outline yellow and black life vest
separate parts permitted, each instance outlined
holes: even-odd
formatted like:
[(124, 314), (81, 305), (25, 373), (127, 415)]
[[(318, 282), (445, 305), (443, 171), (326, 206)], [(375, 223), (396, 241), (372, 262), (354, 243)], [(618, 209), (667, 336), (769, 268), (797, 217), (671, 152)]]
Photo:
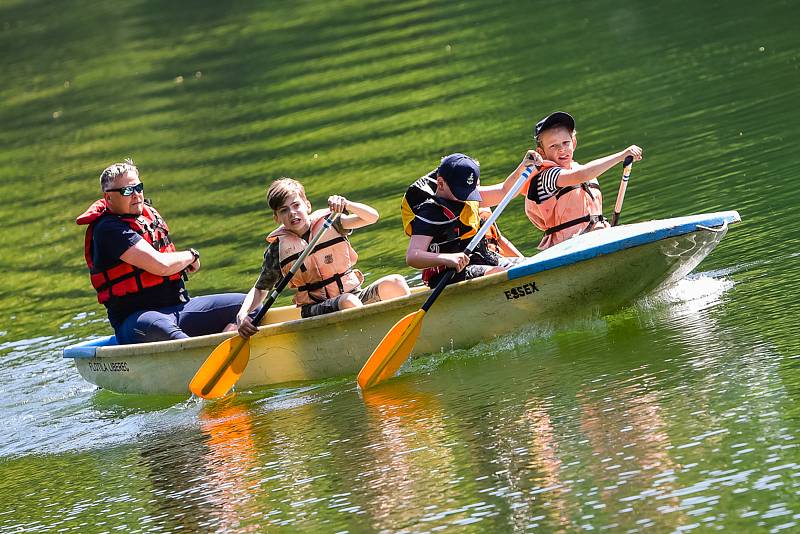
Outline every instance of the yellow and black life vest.
[[(404, 231), (408, 236), (412, 236), (412, 223), (416, 218), (432, 225), (440, 225), (443, 229), (442, 235), (430, 242), (428, 251), (438, 253), (452, 253), (463, 252), (472, 238), (491, 212), (480, 208), (478, 201), (467, 201), (458, 215), (436, 198), (436, 170), (416, 180), (408, 189), (403, 197), (401, 206)], [(499, 231), (494, 224), (473, 252), (473, 259), (475, 254), (490, 262), (495, 255), (502, 255), (499, 240)], [(444, 216), (438, 220), (424, 219), (420, 214), (421, 209), (434, 205)], [(443, 266), (424, 268), (421, 276), (426, 285), (437, 274), (444, 270)]]
[[(417, 218), (427, 223), (446, 227), (445, 238), (431, 244), (431, 252), (458, 252), (463, 251), (467, 243), (459, 244), (458, 241), (467, 241), (474, 236), (481, 224), (481, 218), (479, 214), (479, 203), (475, 201), (464, 202), (464, 207), (457, 216), (448, 208), (436, 200), (435, 194), (436, 188), (436, 170), (416, 180), (407, 190), (402, 199), (401, 207), (403, 227), (406, 235), (412, 236), (412, 221)], [(445, 217), (445, 221), (433, 221), (421, 218), (417, 212), (425, 205), (435, 205), (441, 210)]]

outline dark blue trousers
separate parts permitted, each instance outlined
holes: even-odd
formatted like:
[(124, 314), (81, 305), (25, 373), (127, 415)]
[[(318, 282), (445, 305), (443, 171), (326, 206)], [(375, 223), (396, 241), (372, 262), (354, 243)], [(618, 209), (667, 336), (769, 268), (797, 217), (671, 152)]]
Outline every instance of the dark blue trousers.
[(127, 344), (179, 339), (220, 332), (230, 323), (235, 323), (236, 315), (245, 297), (243, 293), (224, 293), (190, 298), (189, 302), (157, 310), (149, 310), (136, 312), (127, 317), (115, 332), (118, 343)]

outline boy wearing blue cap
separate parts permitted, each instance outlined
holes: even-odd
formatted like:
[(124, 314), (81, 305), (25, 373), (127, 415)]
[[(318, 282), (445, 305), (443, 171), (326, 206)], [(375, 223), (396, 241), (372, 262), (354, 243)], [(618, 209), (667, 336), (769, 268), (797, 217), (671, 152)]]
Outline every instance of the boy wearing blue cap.
[(479, 277), (507, 269), (515, 263), (515, 259), (501, 256), (490, 249), (485, 236), (469, 257), (463, 252), (481, 224), (479, 209), (481, 203), (479, 163), (472, 158), (459, 152), (444, 157), (435, 172), (420, 179), (417, 183), (435, 178), (435, 188), (430, 196), (418, 204), (409, 207), (414, 213), (409, 217), (404, 216), (405, 231), (411, 238), (406, 255), (406, 261), (409, 266), (423, 270), (423, 281), (430, 286), (436, 285), (447, 268), (457, 269), (453, 282)]

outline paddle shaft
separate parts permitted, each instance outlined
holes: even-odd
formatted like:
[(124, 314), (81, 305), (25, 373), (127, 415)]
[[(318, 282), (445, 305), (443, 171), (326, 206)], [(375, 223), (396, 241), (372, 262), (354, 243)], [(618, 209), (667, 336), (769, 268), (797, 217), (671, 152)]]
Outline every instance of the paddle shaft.
[(626, 190), (632, 167), (633, 156), (628, 155), (623, 162), (623, 173), (618, 194), (612, 219), (611, 226), (616, 226), (618, 223)]
[[(509, 192), (496, 207), (491, 215), (479, 229), (467, 246), (464, 253), (468, 255), (471, 254), (508, 204), (517, 194), (528, 179), (533, 170), (533, 166), (528, 166), (521, 174), (517, 181)], [(448, 269), (431, 294), (421, 308), (426, 313), (456, 273), (455, 269)]]
[[(276, 284), (259, 311), (252, 320), (253, 324), (257, 326), (280, 294), (285, 288), (302, 265), (307, 257), (312, 251), (326, 230), (331, 227), (341, 214), (337, 213), (331, 213), (326, 219), (322, 226), (312, 238), (301, 254), (291, 267), (288, 273)], [(222, 365), (217, 370), (208, 383), (203, 387), (202, 392), (204, 396), (215, 386), (226, 370), (231, 364), (243, 347), (249, 341), (239, 336), (239, 342)]]

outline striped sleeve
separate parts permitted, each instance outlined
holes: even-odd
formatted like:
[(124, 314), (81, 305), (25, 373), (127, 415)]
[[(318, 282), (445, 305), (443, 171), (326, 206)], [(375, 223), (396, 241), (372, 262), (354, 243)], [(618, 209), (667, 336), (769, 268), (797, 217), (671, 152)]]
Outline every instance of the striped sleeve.
[(556, 183), (562, 169), (559, 167), (551, 167), (540, 173), (533, 178), (528, 193), (528, 198), (537, 203), (541, 203), (554, 195), (558, 189)]

